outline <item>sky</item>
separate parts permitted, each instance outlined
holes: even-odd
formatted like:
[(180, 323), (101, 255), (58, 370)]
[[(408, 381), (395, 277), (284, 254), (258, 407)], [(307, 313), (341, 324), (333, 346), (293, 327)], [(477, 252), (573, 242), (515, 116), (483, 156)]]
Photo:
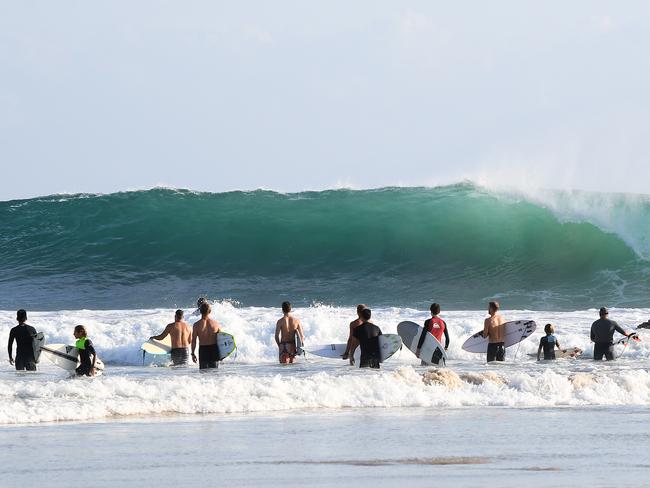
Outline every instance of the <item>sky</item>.
[(362, 188), (397, 185), (432, 186), (470, 180), (487, 185), (524, 186), (646, 193), (650, 174), (650, 3), (639, 1), (494, 1), (319, 1), (56, 1), (0, 1), (0, 201), (56, 193), (107, 192), (165, 186), (206, 191), (265, 188), (286, 191), (345, 187)]

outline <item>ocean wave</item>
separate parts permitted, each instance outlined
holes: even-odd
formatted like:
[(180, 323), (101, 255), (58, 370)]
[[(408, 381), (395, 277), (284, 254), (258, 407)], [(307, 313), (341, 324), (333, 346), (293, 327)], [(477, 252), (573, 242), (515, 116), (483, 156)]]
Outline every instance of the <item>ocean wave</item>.
[(315, 301), (344, 305), (370, 300), (383, 305), (422, 306), (435, 298), (458, 308), (473, 308), (489, 297), (502, 297), (517, 307), (571, 309), (585, 308), (601, 301), (624, 307), (648, 306), (647, 288), (650, 284), (649, 233), (650, 204), (646, 197), (559, 192), (515, 196), (466, 183), (438, 188), (387, 188), (372, 190), (337, 190), (284, 194), (268, 191), (205, 193), (163, 188), (106, 195), (69, 195), (0, 203), (0, 274), (0, 291), (3, 308), (15, 308), (29, 302), (41, 309), (64, 308), (139, 308), (187, 302), (201, 294), (231, 298), (249, 304), (270, 305), (286, 295), (305, 305)]

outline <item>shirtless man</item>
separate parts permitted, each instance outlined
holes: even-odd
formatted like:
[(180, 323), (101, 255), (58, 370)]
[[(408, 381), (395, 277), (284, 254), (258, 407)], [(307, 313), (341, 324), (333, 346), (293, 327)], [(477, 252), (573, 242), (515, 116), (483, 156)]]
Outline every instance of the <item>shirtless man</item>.
[(296, 334), (298, 334), (302, 343), (304, 344), (304, 337), (302, 327), (299, 319), (291, 316), (291, 305), (288, 301), (282, 302), (283, 317), (276, 322), (275, 340), (279, 350), (279, 363), (284, 364), (293, 363), (296, 353), (296, 341), (295, 343)]
[(500, 307), (498, 302), (492, 300), (489, 304), (488, 310), (490, 317), (484, 320), (484, 328), (481, 335), (489, 339), (487, 351), (487, 362), (496, 361), (505, 361), (505, 349), (504, 345), (505, 331), (504, 325), (506, 322), (504, 318), (498, 313)]
[(171, 358), (174, 366), (183, 365), (188, 365), (189, 353), (188, 349), (192, 338), (192, 331), (189, 324), (183, 321), (184, 312), (180, 309), (175, 312), (175, 321), (167, 325), (163, 332), (156, 336), (149, 338), (160, 341), (170, 334), (171, 342)]
[(368, 307), (364, 304), (359, 304), (356, 309), (357, 315), (357, 319), (353, 321), (349, 324), (349, 336), (347, 342), (346, 349), (344, 353), (341, 357), (343, 360), (347, 360), (349, 357), (349, 352), (352, 344), (353, 338), (353, 333), (355, 329), (359, 326), (363, 324), (363, 320), (361, 316), (362, 311)]
[(217, 342), (217, 333), (221, 331), (217, 320), (209, 318), (211, 311), (211, 307), (207, 302), (203, 302), (200, 307), (201, 319), (193, 324), (191, 347), (193, 363), (197, 363), (197, 358), (195, 353), (197, 338), (200, 344), (199, 349), (199, 365), (200, 369), (218, 368), (219, 352)]

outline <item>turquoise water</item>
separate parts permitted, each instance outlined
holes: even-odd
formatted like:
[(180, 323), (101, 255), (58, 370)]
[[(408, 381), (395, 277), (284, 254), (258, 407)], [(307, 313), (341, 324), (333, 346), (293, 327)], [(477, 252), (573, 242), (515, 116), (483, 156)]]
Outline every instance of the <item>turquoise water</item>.
[(437, 188), (388, 188), (373, 190), (337, 190), (283, 194), (270, 191), (211, 193), (158, 189), (102, 195), (62, 195), (0, 203), (0, 309), (15, 309), (29, 303), (29, 309), (162, 307), (191, 302), (200, 294), (215, 298), (229, 298), (246, 305), (274, 305), (287, 298), (299, 304), (323, 303), (343, 306), (368, 301), (376, 305), (424, 307), (433, 300), (444, 302), (446, 309), (479, 309), (487, 299), (498, 298), (512, 308), (571, 310), (598, 306), (647, 307), (650, 303), (647, 290), (650, 285), (650, 198), (640, 196), (547, 192), (543, 198), (497, 193), (467, 183)]

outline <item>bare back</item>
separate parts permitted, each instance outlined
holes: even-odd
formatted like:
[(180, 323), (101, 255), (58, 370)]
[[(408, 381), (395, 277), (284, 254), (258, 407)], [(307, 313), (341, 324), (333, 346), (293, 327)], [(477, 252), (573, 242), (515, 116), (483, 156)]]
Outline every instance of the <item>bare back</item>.
[(186, 348), (190, 346), (191, 339), (192, 335), (192, 331), (189, 324), (183, 321), (178, 321), (173, 323), (168, 324), (166, 330), (170, 336), (171, 340), (171, 344), (173, 349), (180, 348)]
[(496, 313), (494, 315), (484, 320), (484, 325), (483, 336), (488, 338), (490, 343), (500, 343), (505, 341), (505, 320), (500, 314)]
[(193, 334), (196, 339), (198, 339), (200, 346), (214, 345), (217, 341), (216, 335), (220, 330), (219, 323), (214, 319), (207, 317), (205, 317), (194, 323), (193, 328)]
[(298, 334), (302, 342), (304, 342), (300, 320), (290, 315), (286, 315), (277, 321), (276, 326), (276, 340), (280, 343), (295, 343), (295, 335)]

